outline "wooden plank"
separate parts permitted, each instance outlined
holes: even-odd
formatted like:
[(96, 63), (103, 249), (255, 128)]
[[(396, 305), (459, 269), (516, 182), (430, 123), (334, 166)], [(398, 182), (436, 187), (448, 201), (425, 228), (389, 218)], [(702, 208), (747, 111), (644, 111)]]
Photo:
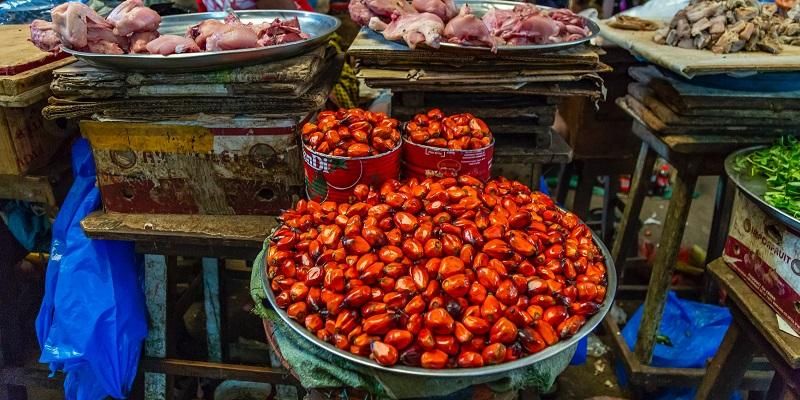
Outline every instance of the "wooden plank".
[(201, 215), (149, 214), (134, 214), (106, 213), (99, 211), (91, 214), (81, 221), (81, 225), (88, 237), (99, 239), (139, 241), (149, 242), (160, 241), (191, 245), (213, 245), (253, 248), (261, 248), (265, 239), (277, 224), (276, 218), (271, 216), (223, 216)]
[(55, 206), (55, 196), (53, 192), (53, 188), (48, 177), (42, 176), (0, 175), (0, 199), (12, 199), (45, 204)]
[(494, 162), (499, 164), (508, 163), (543, 164), (559, 164), (571, 162), (572, 156), (572, 151), (563, 138), (559, 135), (552, 135), (552, 141), (550, 147), (542, 149), (536, 148), (534, 143), (527, 144), (521, 143), (517, 137), (506, 135), (504, 136), (496, 137), (494, 158)]
[(49, 85), (52, 80), (52, 71), (75, 62), (75, 58), (71, 57), (66, 58), (55, 60), (42, 65), (14, 75), (4, 75), (0, 74), (0, 102), (12, 102), (21, 101), (24, 95), (28, 95), (28, 93), (43, 86), (49, 89)]
[(259, 382), (294, 385), (299, 387), (299, 382), (283, 369), (234, 364), (227, 364), (211, 362), (195, 361), (172, 359), (160, 359), (145, 357), (140, 362), (141, 367), (144, 371), (179, 376), (199, 377), (217, 380), (243, 380), (253, 382)]
[(638, 359), (644, 364), (650, 364), (652, 357), (656, 338), (661, 320), (669, 286), (685, 228), (686, 221), (691, 204), (695, 186), (698, 177), (697, 172), (699, 164), (698, 160), (690, 160), (682, 165), (674, 165), (677, 172), (672, 188), (672, 195), (664, 221), (662, 232), (654, 262), (649, 284), (649, 288), (643, 308), (642, 322), (638, 332), (635, 352)]
[(3, 45), (0, 49), (0, 75), (16, 75), (67, 56), (67, 54), (62, 53), (55, 55), (49, 52), (44, 52), (37, 48), (29, 41), (30, 35), (29, 25), (2, 25), (0, 28), (0, 38), (2, 38)]
[(760, 335), (764, 337), (771, 346), (775, 348), (784, 360), (791, 368), (800, 369), (800, 339), (794, 337), (781, 331), (778, 327), (774, 311), (750, 289), (744, 281), (720, 258), (713, 261), (708, 265), (708, 269), (712, 276), (717, 279), (724, 290), (728, 293), (728, 297), (736, 304), (746, 317), (757, 329)]
[(753, 359), (756, 348), (743, 332), (741, 327), (734, 321), (729, 327), (716, 354), (706, 368), (707, 373), (696, 394), (695, 399), (699, 400), (712, 399), (728, 399), (737, 388), (747, 369)]
[(625, 272), (624, 265), (631, 248), (635, 247), (634, 245), (639, 223), (639, 217), (645, 196), (647, 192), (656, 158), (655, 152), (651, 150), (647, 143), (642, 143), (633, 175), (628, 198), (612, 249), (612, 256), (616, 264), (620, 270), (620, 282)]
[[(706, 368), (670, 368), (654, 367), (641, 364), (630, 350), (621, 333), (620, 328), (609, 313), (603, 321), (604, 326), (612, 340), (610, 346), (625, 370), (631, 386), (635, 389), (643, 389), (654, 390), (661, 387), (695, 387), (700, 384), (706, 373)], [(769, 371), (748, 370), (738, 388), (742, 390), (766, 391), (775, 373)]]
[[(146, 356), (163, 358), (167, 356), (167, 327), (170, 314), (168, 310), (169, 304), (168, 299), (168, 271), (166, 257), (162, 255), (147, 254), (144, 258), (145, 272), (145, 289), (149, 321), (148, 335), (145, 341), (144, 353)], [(166, 395), (169, 391), (167, 377), (163, 374), (145, 372), (144, 377), (145, 400), (167, 400), (171, 398)]]

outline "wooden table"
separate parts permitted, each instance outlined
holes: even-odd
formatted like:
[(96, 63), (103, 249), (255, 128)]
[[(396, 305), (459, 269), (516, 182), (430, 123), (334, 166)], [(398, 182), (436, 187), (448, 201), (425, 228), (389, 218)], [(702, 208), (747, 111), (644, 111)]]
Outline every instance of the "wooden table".
[[(644, 366), (651, 362), (655, 340), (684, 231), (697, 179), (700, 175), (724, 175), (723, 165), (725, 157), (735, 150), (757, 144), (767, 144), (775, 138), (754, 136), (688, 135), (658, 135), (652, 132), (636, 119), (636, 113), (630, 112), (634, 119), (633, 132), (642, 142), (632, 180), (629, 197), (612, 249), (612, 255), (616, 265), (624, 266), (629, 250), (635, 246), (638, 220), (656, 157), (661, 156), (675, 168), (676, 175), (669, 204), (656, 254), (645, 300), (643, 316), (636, 343), (635, 356)], [(727, 179), (720, 179), (717, 191), (717, 199), (709, 243), (708, 258), (717, 258), (721, 253), (726, 235), (733, 190)], [(624, 275), (624, 269), (619, 275)], [(618, 102), (622, 108), (628, 110)]]
[(733, 320), (716, 355), (707, 368), (708, 372), (702, 382), (696, 396), (697, 400), (712, 399), (727, 399), (739, 385), (747, 367), (753, 359), (755, 352), (763, 352), (776, 372), (767, 393), (766, 399), (800, 399), (800, 339), (781, 331), (778, 327), (775, 313), (721, 258), (713, 261), (708, 265), (708, 270), (727, 293)]
[[(300, 397), (304, 392), (298, 382), (283, 369), (225, 363), (226, 356), (225, 319), (225, 298), (222, 287), (225, 268), (220, 266), (220, 258), (231, 258), (252, 261), (261, 249), (263, 241), (276, 223), (275, 217), (257, 216), (165, 215), (127, 214), (94, 212), (80, 223), (89, 238), (134, 241), (137, 252), (145, 254), (145, 288), (150, 324), (148, 336), (145, 342), (145, 356), (141, 361), (144, 378), (144, 399), (171, 399), (172, 377), (177, 376), (201, 377), (215, 379), (234, 379), (296, 386)], [(191, 302), (180, 299), (174, 300), (174, 278), (169, 272), (174, 267), (177, 256), (202, 257), (202, 277), (197, 277), (191, 285), (204, 293), (209, 361), (203, 362), (175, 359), (175, 346), (173, 321), (177, 310), (187, 307)]]

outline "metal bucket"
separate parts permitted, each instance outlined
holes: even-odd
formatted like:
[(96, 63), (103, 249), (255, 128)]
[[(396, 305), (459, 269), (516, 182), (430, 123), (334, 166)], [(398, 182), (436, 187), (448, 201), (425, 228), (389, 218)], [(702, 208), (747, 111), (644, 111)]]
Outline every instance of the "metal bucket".
[(415, 143), (403, 137), (403, 172), (405, 177), (422, 179), (430, 177), (455, 177), (459, 175), (469, 175), (486, 182), (490, 177), (495, 141), (493, 137), (490, 144), (484, 148), (473, 150), (455, 150), (428, 146)]
[(401, 144), (399, 144), (389, 152), (373, 156), (361, 157), (348, 157), (334, 156), (317, 152), (303, 144), (303, 154), (306, 194), (309, 199), (317, 201), (328, 200), (338, 202), (348, 202), (355, 186), (362, 183), (369, 185), (378, 186), (388, 179), (395, 179), (399, 178), (400, 166)]

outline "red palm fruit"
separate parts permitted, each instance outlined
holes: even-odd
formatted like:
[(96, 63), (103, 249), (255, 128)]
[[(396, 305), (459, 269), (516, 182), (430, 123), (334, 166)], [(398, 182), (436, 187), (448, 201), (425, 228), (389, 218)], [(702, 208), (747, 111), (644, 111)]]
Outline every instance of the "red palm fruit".
[(565, 306), (559, 305), (555, 305), (545, 309), (542, 315), (542, 321), (546, 322), (553, 327), (557, 326), (567, 318), (567, 310)]
[(414, 294), (417, 290), (416, 284), (411, 276), (403, 276), (396, 280), (395, 289), (398, 292), (406, 294)]
[(342, 228), (337, 225), (327, 225), (321, 228), (319, 233), (318, 240), (324, 245), (330, 248), (338, 244), (342, 236)]
[(533, 238), (532, 238), (527, 234), (519, 230), (511, 230), (508, 234), (509, 243), (512, 249), (518, 253), (526, 257), (534, 255), (538, 250), (537, 246)]
[(385, 246), (381, 248), (378, 252), (378, 256), (380, 260), (386, 263), (390, 263), (400, 261), (403, 257), (403, 253), (401, 249), (397, 246), (389, 245), (390, 246)]
[(470, 351), (462, 351), (457, 358), (457, 363), (459, 367), (464, 368), (478, 368), (483, 366), (484, 362), (482, 356), (476, 352)]
[(403, 233), (397, 227), (388, 231), (385, 235), (386, 235), (387, 243), (394, 246), (401, 246), (403, 239)]
[(335, 333), (340, 334), (346, 335), (358, 326), (358, 323), (356, 313), (352, 311), (340, 313), (336, 318), (335, 323)]
[(463, 261), (465, 265), (472, 265), (472, 262), (476, 253), (475, 249), (471, 244), (466, 244), (462, 246), (462, 247), (459, 253), (459, 258)]
[(490, 256), (499, 259), (505, 259), (510, 257), (513, 255), (513, 251), (511, 247), (505, 241), (498, 239), (489, 240), (483, 247), (481, 250)]
[(398, 228), (404, 232), (408, 233), (413, 231), (417, 228), (418, 220), (415, 216), (409, 213), (400, 211), (402, 212), (397, 212), (394, 216), (394, 221)]
[(386, 303), (388, 308), (393, 309), (401, 309), (406, 302), (406, 295), (400, 292), (387, 292), (383, 297), (383, 302)]
[(370, 287), (365, 285), (351, 289), (345, 296), (343, 300), (343, 305), (347, 307), (351, 307), (355, 308), (359, 307), (364, 304), (371, 299), (371, 291)]
[(342, 350), (349, 350), (350, 344), (349, 346), (349, 341), (346, 336), (347, 335), (339, 334), (334, 334), (332, 338), (333, 345)]
[(505, 317), (500, 317), (491, 328), (489, 334), (489, 339), (491, 343), (500, 343), (509, 344), (516, 340), (517, 334), (517, 329), (516, 325)]
[(391, 329), (384, 337), (384, 342), (394, 347), (398, 350), (402, 350), (406, 348), (412, 344), (414, 340), (413, 334), (407, 330), (401, 329)]
[(451, 356), (457, 355), (459, 350), (459, 346), (456, 340), (453, 336), (447, 335), (437, 335), (434, 337), (436, 345), (436, 349), (440, 350)]
[(465, 296), (469, 290), (470, 286), (470, 282), (466, 275), (462, 274), (456, 274), (458, 275), (453, 275), (443, 280), (441, 284), (442, 290), (449, 295), (454, 298), (459, 298)]
[(295, 320), (300, 322), (304, 321), (304, 320), (308, 313), (308, 306), (305, 302), (297, 302), (290, 305), (287, 309), (287, 313), (289, 317)]
[(482, 351), (481, 355), (485, 364), (490, 365), (498, 364), (504, 361), (506, 354), (506, 346), (501, 343), (494, 343), (485, 347)]
[(439, 281), (435, 280), (431, 280), (426, 289), (422, 293), (423, 298), (430, 301), (441, 293)]
[(382, 365), (387, 366), (391, 366), (397, 363), (399, 355), (397, 349), (393, 346), (389, 344), (378, 341), (376, 341), (371, 344), (371, 357), (377, 362)]
[(371, 316), (365, 319), (362, 323), (362, 327), (364, 332), (370, 335), (382, 335), (388, 332), (394, 326), (394, 316), (389, 313), (384, 313)]
[(504, 225), (491, 225), (483, 230), (483, 236), (488, 240), (502, 239), (505, 235), (506, 230)]
[(585, 322), (585, 317), (580, 315), (576, 315), (568, 318), (563, 321), (557, 326), (556, 331), (562, 339), (575, 335)]
[(488, 292), (485, 287), (478, 282), (472, 282), (469, 289), (468, 293), (469, 303), (476, 305), (480, 305), (484, 302)]
[(554, 297), (547, 295), (538, 295), (531, 297), (530, 302), (543, 308), (547, 308), (556, 305), (556, 301)]
[(363, 237), (359, 236), (354, 236), (352, 237), (346, 237), (342, 239), (342, 243), (347, 251), (351, 254), (365, 254), (371, 250), (371, 246)]
[(370, 225), (364, 225), (361, 231), (362, 236), (370, 246), (375, 247), (379, 247), (387, 244), (389, 240), (386, 234), (378, 226)]
[(436, 369), (440, 369), (444, 368), (447, 364), (448, 359), (448, 355), (442, 351), (437, 349), (433, 349), (435, 350), (425, 351), (420, 358), (420, 363), (423, 368)]
[(408, 320), (405, 325), (406, 330), (410, 332), (415, 335), (418, 335), (421, 330), (423, 329), (424, 325), (424, 317), (420, 314), (413, 314), (408, 317)]
[(431, 330), (427, 328), (422, 328), (417, 335), (417, 342), (423, 349), (427, 350), (431, 350), (435, 348), (435, 341), (434, 336)]
[(476, 272), (476, 277), (478, 282), (485, 287), (489, 291), (495, 291), (500, 283), (500, 275), (495, 271), (487, 267), (483, 268), (479, 268)]
[(481, 307), (481, 313), (482, 317), (491, 323), (497, 320), (502, 314), (502, 306), (501, 304), (494, 295), (489, 294), (484, 302)]
[(519, 327), (525, 327), (531, 325), (534, 321), (533, 317), (526, 311), (515, 304), (514, 306), (509, 307), (505, 310), (504, 315), (512, 322)]
[(530, 327), (526, 327), (519, 331), (519, 342), (528, 353), (533, 354), (538, 352), (544, 349), (547, 345), (541, 335), (534, 328)]
[(417, 260), (423, 257), (424, 253), (424, 246), (418, 241), (412, 238), (409, 238), (402, 242), (402, 248), (404, 255), (413, 260)]
[(385, 265), (383, 271), (386, 275), (391, 277), (397, 279), (403, 276), (407, 271), (407, 267), (399, 263), (390, 263)]
[(462, 322), (456, 322), (454, 329), (454, 336), (456, 340), (460, 343), (465, 343), (471, 341), (474, 336), (472, 332), (468, 329), (466, 327)]
[(425, 325), (435, 333), (441, 335), (446, 335), (452, 333), (455, 321), (449, 313), (443, 308), (433, 308), (425, 314)]
[(600, 306), (598, 303), (590, 302), (579, 302), (570, 304), (569, 308), (572, 315), (579, 315), (586, 316), (595, 314), (599, 310)]
[(429, 278), (427, 270), (422, 266), (416, 265), (411, 267), (410, 271), (410, 275), (412, 279), (418, 290), (422, 291), (427, 288), (429, 282)]
[(463, 245), (463, 244), (459, 236), (452, 234), (447, 233), (442, 235), (442, 245), (443, 253), (447, 255), (453, 256), (458, 255)]
[(362, 306), (360, 310), (361, 312), (361, 317), (366, 318), (375, 315), (386, 313), (388, 309), (387, 305), (385, 303), (376, 301), (370, 301)]
[(304, 321), (304, 325), (309, 331), (316, 332), (324, 327), (324, 322), (319, 314), (310, 314), (305, 317)]
[(462, 274), (465, 269), (465, 264), (460, 258), (452, 256), (447, 256), (442, 259), (439, 267), (438, 272), (439, 277), (443, 279), (458, 274)]
[(339, 294), (335, 292), (329, 299), (325, 301), (326, 309), (329, 313), (333, 315), (337, 315), (341, 309), (344, 299), (344, 295)]
[(465, 315), (462, 320), (464, 327), (468, 329), (471, 332), (476, 335), (483, 335), (489, 331), (491, 326), (487, 320), (478, 315)]
[(527, 292), (529, 296), (545, 294), (551, 293), (548, 285), (546, 281), (540, 278), (532, 278), (528, 280), (527, 287)]
[(558, 342), (559, 338), (554, 328), (549, 324), (545, 322), (540, 320), (535, 325), (535, 329), (540, 335), (548, 346), (552, 345)]
[(506, 279), (500, 283), (495, 291), (495, 295), (497, 299), (501, 302), (506, 305), (512, 305), (516, 303), (519, 296), (519, 292), (511, 279)]
[(405, 306), (404, 311), (405, 313), (410, 315), (423, 313), (427, 305), (425, 301), (421, 295), (414, 296)]
[(427, 240), (431, 238), (432, 233), (433, 229), (433, 224), (430, 222), (421, 222), (418, 227), (414, 232), (413, 237), (419, 242), (424, 244)]

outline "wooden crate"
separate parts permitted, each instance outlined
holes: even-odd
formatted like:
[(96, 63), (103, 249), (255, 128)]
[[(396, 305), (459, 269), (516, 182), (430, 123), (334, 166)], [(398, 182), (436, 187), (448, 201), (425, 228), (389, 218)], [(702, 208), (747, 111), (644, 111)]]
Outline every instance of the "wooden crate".
[(0, 25), (0, 40), (3, 44), (0, 48), (0, 175), (23, 175), (34, 169), (45, 166), (69, 132), (63, 122), (46, 121), (41, 115), (41, 110), (46, 104), (53, 70), (74, 61), (74, 58), (64, 58), (64, 54), (57, 56), (39, 50), (28, 41), (29, 29), (27, 25)]
[(271, 215), (289, 207), (303, 195), (304, 186), (300, 152), (296, 133), (299, 126), (308, 118), (289, 117), (279, 120), (248, 120), (249, 127), (242, 127), (241, 120), (225, 127), (165, 123), (109, 122), (81, 121), (81, 131), (91, 144), (97, 167), (97, 175), (105, 209), (112, 212), (229, 215)]

